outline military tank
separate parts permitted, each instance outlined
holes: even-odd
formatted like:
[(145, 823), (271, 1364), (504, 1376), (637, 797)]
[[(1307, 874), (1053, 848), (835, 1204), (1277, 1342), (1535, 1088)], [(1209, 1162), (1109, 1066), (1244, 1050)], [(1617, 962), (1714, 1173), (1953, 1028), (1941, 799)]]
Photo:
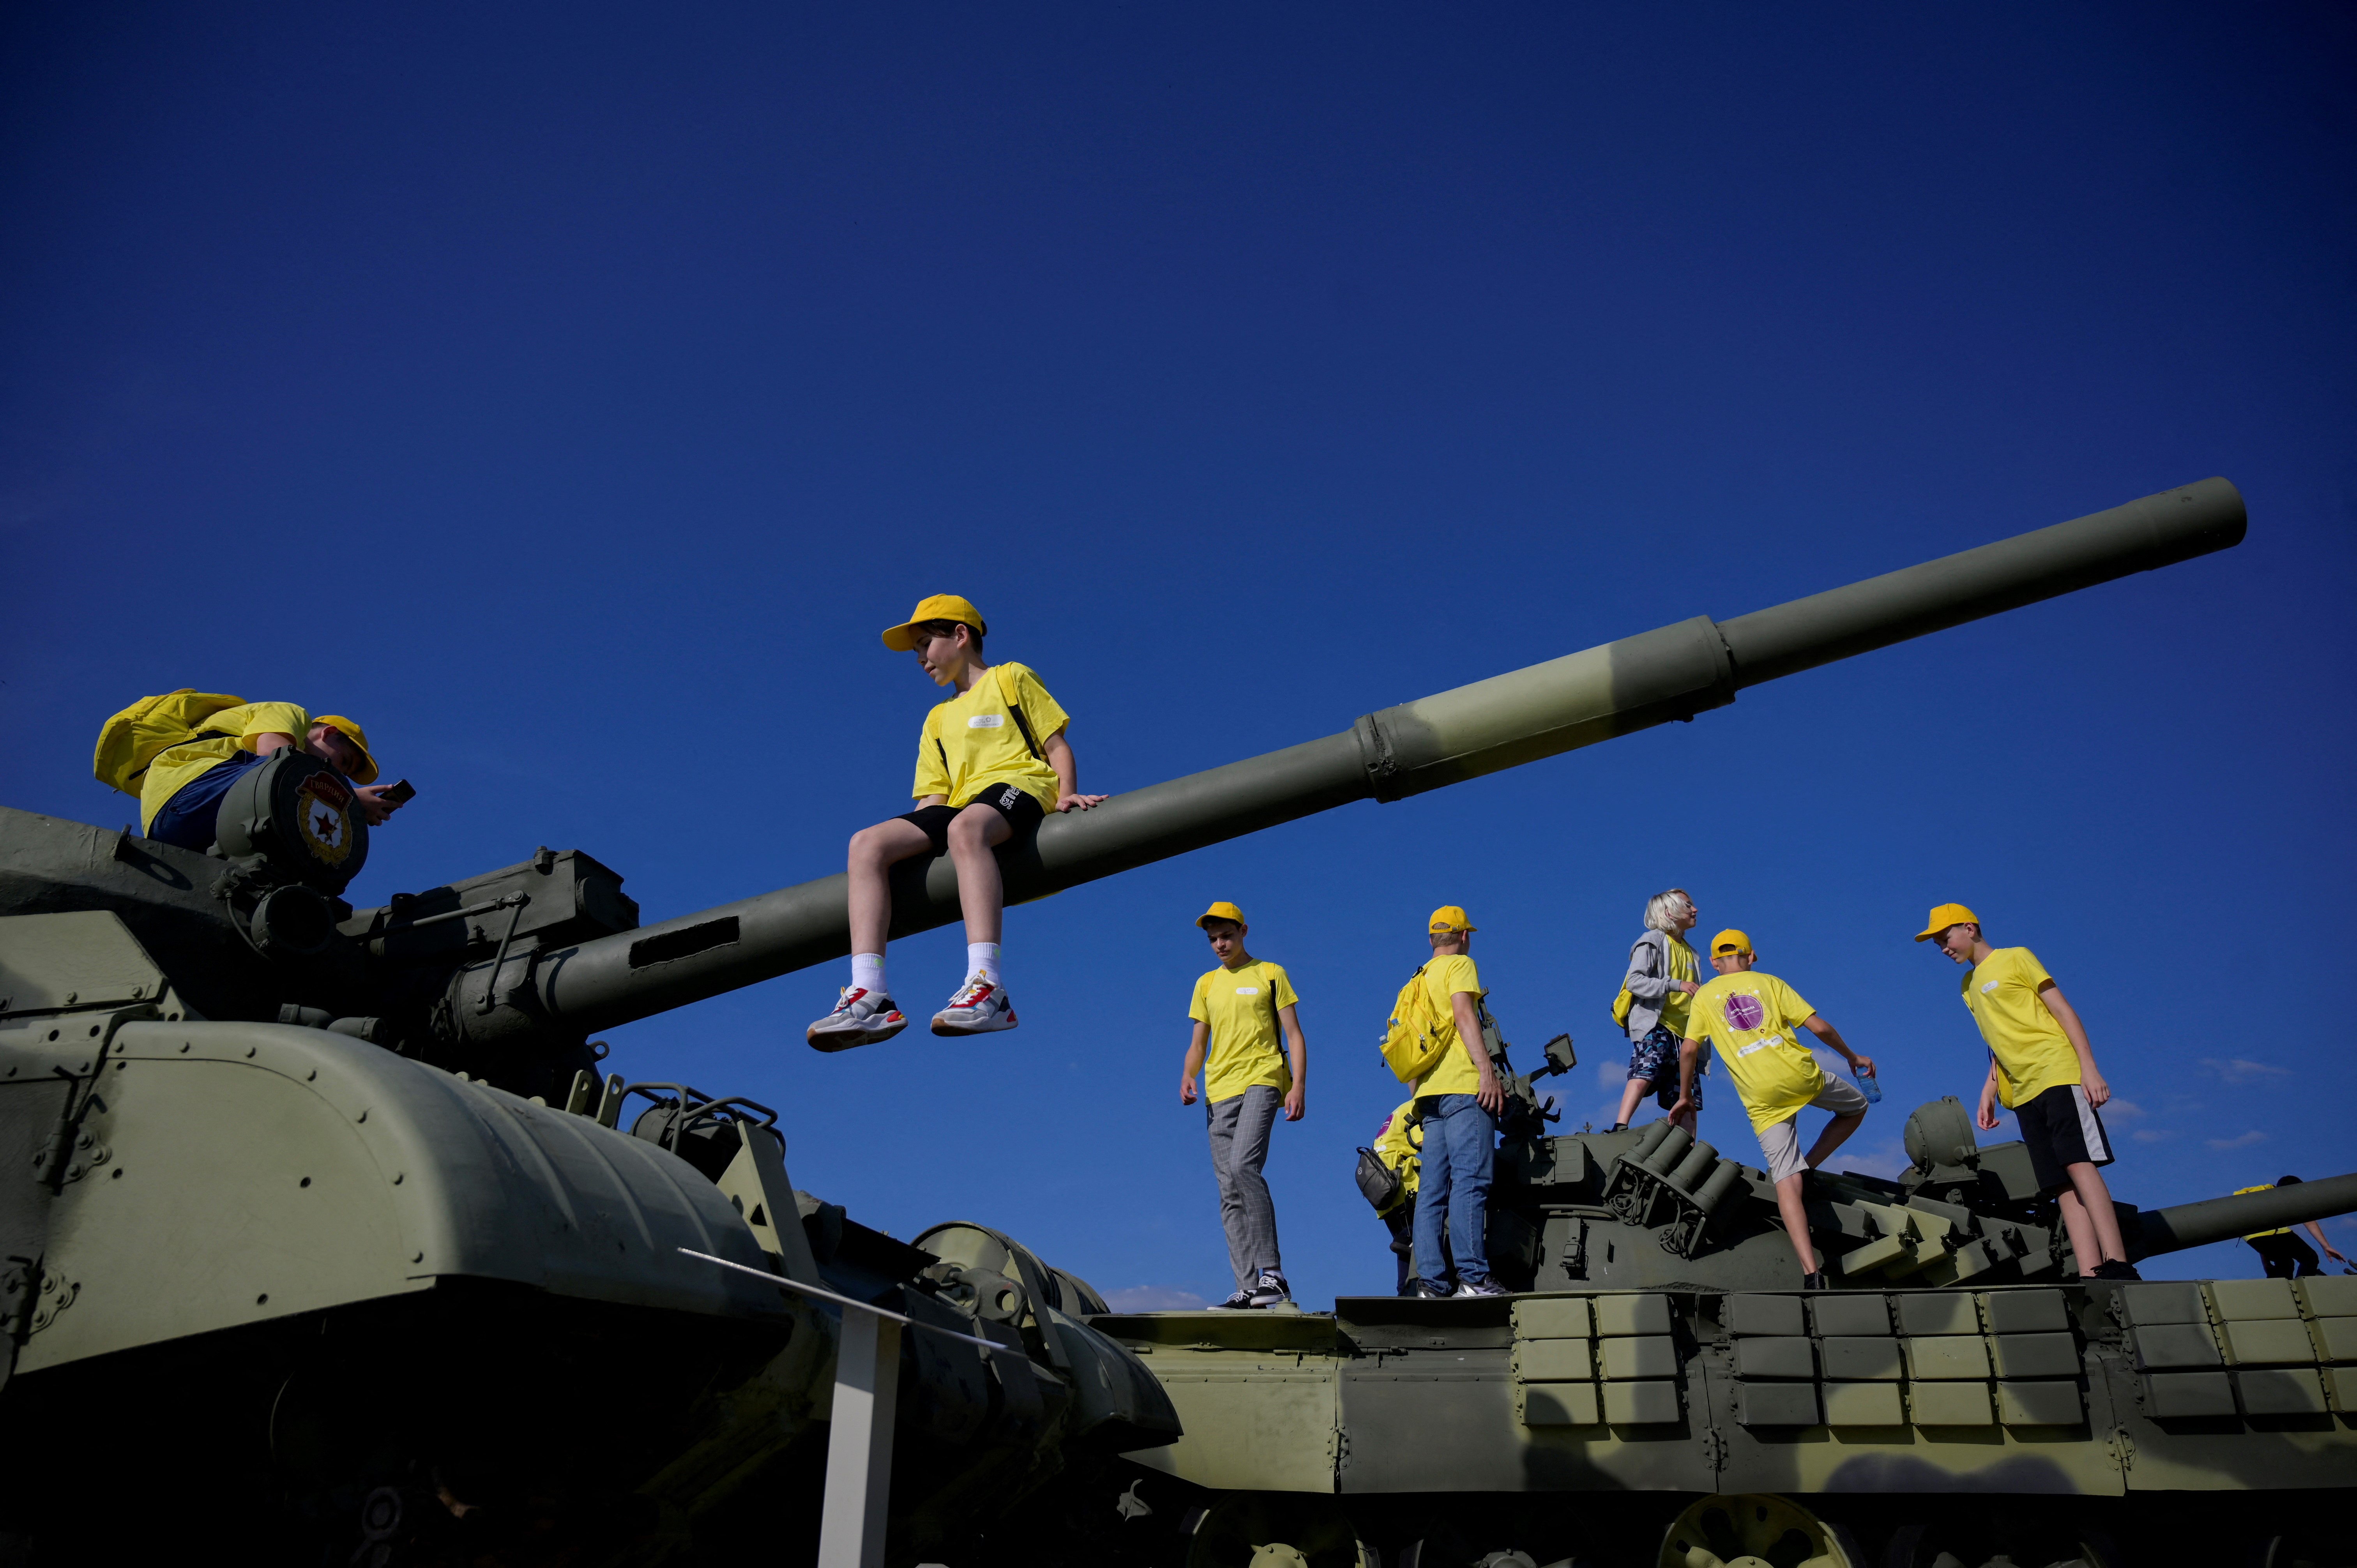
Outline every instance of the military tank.
[[(1895, 1181), (1857, 1173), (1808, 1172), (1803, 1206), (1833, 1289), (1805, 1294), (1768, 1178), (1664, 1121), (1621, 1133), (1551, 1134), (1536, 1082), (1575, 1060), (1561, 1038), (1540, 1069), (1510, 1080), (1487, 1251), (1509, 1299), (1343, 1298), (1331, 1314), (1157, 1313), (1092, 1319), (1148, 1361), (1180, 1414), (1179, 1442), (1129, 1456), (1200, 1515), (1191, 1568), (1242, 1568), (1241, 1541), (1308, 1541), (1404, 1564), (1654, 1563), (1679, 1568), (1755, 1562), (1824, 1568), (2357, 1562), (2357, 1532), (2346, 1523), (2357, 1455), (2357, 1277), (2112, 1283), (2083, 1278), (2018, 1142), (1978, 1147), (1965, 1109), (1952, 1097), (1918, 1108), (1905, 1125), (1910, 1168)], [(2147, 1212), (2117, 1205), (2136, 1261), (2357, 1207), (2357, 1175)]]
[[(1450, 1432), (1485, 1430), (1521, 1341), (1570, 1346), (1625, 1320), (1682, 1356), (1732, 1306), (1707, 1275), (1721, 1253), (1760, 1265), (1750, 1176), (1663, 1133), (1561, 1139), (1526, 1124), (1508, 1144), (1499, 1235), (1548, 1332), (1520, 1333), (1522, 1305), (1340, 1303), (1335, 1315), (1115, 1316), (1088, 1285), (986, 1226), (954, 1221), (900, 1242), (791, 1184), (778, 1114), (748, 1101), (608, 1070), (603, 1030), (846, 951), (841, 876), (646, 926), (615, 871), (568, 850), (357, 910), (340, 898), (368, 844), (340, 779), (290, 752), (239, 780), (210, 854), (0, 807), (0, 1157), (2, 1412), (24, 1437), (0, 1476), (0, 1531), (23, 1561), (167, 1550), (232, 1528), (256, 1561), (713, 1562), (746, 1549), (863, 1563), (1064, 1558), (1207, 1564), (1265, 1546), (1312, 1561), (1391, 1550), (1452, 1563), (1554, 1540), (1476, 1526), (1501, 1493), (1589, 1516), (1600, 1492), (1694, 1493), (1701, 1551), (1732, 1541), (1715, 1494), (1756, 1473), (1793, 1519), (1855, 1472), (1814, 1466), (1851, 1427), (1792, 1427), (1784, 1467), (1609, 1460), (1588, 1431), (1514, 1392), (1512, 1485), (1376, 1458), (1425, 1418), (1351, 1405), (1348, 1379), (1428, 1351), (1473, 1360)], [(1350, 730), (1055, 818), (1001, 858), (1016, 901), (1358, 800), (1390, 800), (1722, 706), (1759, 682), (2240, 542), (2242, 499), (2220, 478), (1723, 623), (1702, 617), (1361, 718)], [(1946, 1307), (2015, 1287), (2085, 1316), (2115, 1295), (2057, 1281), (2068, 1262), (2032, 1204), (1984, 1209), (2008, 1179), (2005, 1156), (1952, 1144), (1914, 1189), (1828, 1185), (1812, 1197), (1846, 1259), (1848, 1303), (1905, 1267)], [(893, 1434), (888, 1520), (848, 1559), (821, 1545), (828, 1441), (854, 1333), (880, 1306), (909, 1327), (858, 1417)], [(1641, 1380), (1589, 1379), (1608, 1419), (1626, 1412), (1620, 1380), (1677, 1391), (1676, 1434), (1706, 1455), (1737, 1453), (1706, 1373), (1649, 1344)], [(954, 872), (945, 859), (899, 868), (896, 933), (956, 918)], [(2147, 1476), (2255, 1475), (2241, 1402), (2201, 1434), (2215, 1462), (2165, 1460)], [(1931, 1492), (1962, 1463), (1897, 1464), (1919, 1428), (1887, 1424), (1863, 1451), (1898, 1495)], [(2087, 1419), (2063, 1441), (2126, 1453), (2086, 1373)], [(2320, 1181), (2255, 1208), (2322, 1215), (2349, 1203)], [(2321, 1429), (2287, 1441), (2345, 1466), (2336, 1391)], [(2141, 1216), (2147, 1240), (2200, 1232), (2196, 1217)], [(1659, 1545), (1660, 1508), (1614, 1513)], [(1724, 1284), (1781, 1301), (1772, 1272)]]

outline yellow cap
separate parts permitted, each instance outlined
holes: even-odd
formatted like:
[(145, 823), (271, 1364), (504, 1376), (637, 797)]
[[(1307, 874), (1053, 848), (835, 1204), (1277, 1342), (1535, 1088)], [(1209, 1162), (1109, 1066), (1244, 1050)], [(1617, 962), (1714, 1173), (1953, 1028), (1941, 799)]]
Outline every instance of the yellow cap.
[(919, 623), (936, 620), (959, 622), (970, 626), (978, 633), (986, 636), (987, 628), (979, 612), (968, 599), (953, 595), (934, 595), (920, 600), (906, 623), (886, 629), (882, 634), (883, 642), (891, 651), (911, 651), (915, 646), (913, 628)]
[(1217, 918), (1231, 921), (1242, 926), (1246, 924), (1243, 913), (1234, 903), (1224, 901), (1215, 901), (1195, 922), (1199, 928), (1207, 928), (1208, 922)]
[(1713, 938), (1710, 946), (1710, 952), (1714, 955), (1736, 953), (1751, 953), (1753, 950), (1751, 940), (1746, 932), (1734, 929), (1721, 930)]
[(1470, 932), (1479, 929), (1472, 926), (1465, 910), (1459, 906), (1444, 906), (1433, 911), (1428, 923), (1429, 931), (1435, 933), (1460, 931)]
[(1962, 923), (1979, 924), (1978, 917), (1964, 905), (1947, 902), (1933, 908), (1929, 913), (1926, 929), (1916, 936), (1914, 940), (1920, 942), (1935, 938), (1953, 926)]
[(364, 733), (359, 725), (348, 717), (338, 715), (320, 715), (311, 719), (312, 725), (328, 726), (337, 730), (361, 752), (363, 762), (362, 769), (352, 776), (354, 783), (364, 786), (374, 782), (379, 776), (379, 768), (369, 749)]

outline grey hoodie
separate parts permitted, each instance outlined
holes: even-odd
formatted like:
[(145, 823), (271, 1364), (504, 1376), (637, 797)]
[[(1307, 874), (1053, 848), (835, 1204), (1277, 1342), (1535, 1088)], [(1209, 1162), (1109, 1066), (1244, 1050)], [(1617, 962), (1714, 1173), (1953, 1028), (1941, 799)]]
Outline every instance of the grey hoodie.
[(1663, 1001), (1670, 989), (1668, 943), (1672, 939), (1664, 932), (1649, 929), (1632, 946), (1623, 984), (1633, 998), (1625, 1030), (1631, 1040), (1641, 1039), (1659, 1023)]

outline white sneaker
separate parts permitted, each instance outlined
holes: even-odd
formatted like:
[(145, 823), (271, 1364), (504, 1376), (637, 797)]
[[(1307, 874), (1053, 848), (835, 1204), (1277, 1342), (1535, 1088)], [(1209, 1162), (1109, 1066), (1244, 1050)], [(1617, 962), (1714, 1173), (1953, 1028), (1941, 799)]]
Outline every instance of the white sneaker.
[(809, 1044), (819, 1050), (832, 1052), (887, 1040), (900, 1032), (909, 1021), (888, 996), (861, 988), (842, 987), (838, 1005), (833, 1012), (809, 1026), (805, 1033)]
[(932, 1019), (931, 1029), (937, 1036), (958, 1036), (1014, 1028), (1018, 1022), (1003, 987), (985, 978), (970, 979)]

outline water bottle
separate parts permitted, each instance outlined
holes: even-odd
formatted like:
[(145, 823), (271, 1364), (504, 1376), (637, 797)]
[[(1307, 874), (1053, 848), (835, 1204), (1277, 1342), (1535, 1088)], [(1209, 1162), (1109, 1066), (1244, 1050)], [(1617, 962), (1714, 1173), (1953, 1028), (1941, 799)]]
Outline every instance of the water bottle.
[(1855, 1075), (1856, 1082), (1869, 1104), (1878, 1104), (1883, 1097), (1875, 1075), (1870, 1072), (1861, 1072)]

